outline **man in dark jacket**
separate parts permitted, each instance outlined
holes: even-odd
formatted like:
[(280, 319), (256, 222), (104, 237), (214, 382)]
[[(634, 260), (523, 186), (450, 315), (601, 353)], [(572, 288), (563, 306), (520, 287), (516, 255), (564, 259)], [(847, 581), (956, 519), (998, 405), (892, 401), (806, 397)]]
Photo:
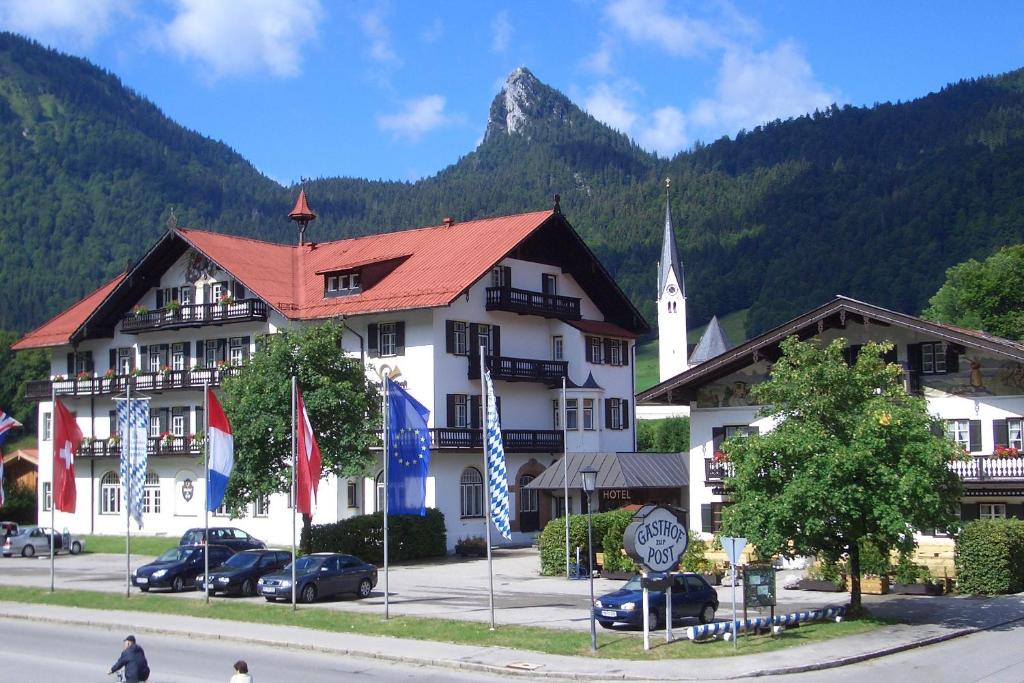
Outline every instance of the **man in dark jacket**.
[(148, 680), (150, 672), (143, 648), (137, 645), (134, 635), (128, 635), (124, 641), (124, 648), (119, 658), (108, 673), (112, 674), (124, 667), (125, 682), (130, 683), (140, 683)]

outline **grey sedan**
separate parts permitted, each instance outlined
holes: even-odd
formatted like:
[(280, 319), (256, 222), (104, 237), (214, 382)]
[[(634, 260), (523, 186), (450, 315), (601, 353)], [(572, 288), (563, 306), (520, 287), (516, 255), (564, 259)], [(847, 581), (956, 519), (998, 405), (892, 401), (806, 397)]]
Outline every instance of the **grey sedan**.
[[(31, 557), (37, 554), (49, 554), (51, 529), (47, 527), (23, 527), (14, 535), (7, 537), (3, 542), (2, 553), (5, 558), (16, 554), (25, 557)], [(85, 540), (66, 532), (54, 534), (53, 541), (55, 553), (68, 552), (73, 555), (79, 554), (85, 547)]]

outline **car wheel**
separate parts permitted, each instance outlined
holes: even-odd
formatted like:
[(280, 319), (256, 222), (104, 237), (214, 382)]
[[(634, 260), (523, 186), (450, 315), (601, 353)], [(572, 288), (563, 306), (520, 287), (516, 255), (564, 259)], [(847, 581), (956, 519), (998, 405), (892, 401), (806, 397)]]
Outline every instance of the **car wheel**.
[(602, 628), (609, 629), (613, 628), (613, 622), (607, 621), (601, 621), (599, 620), (598, 622)]
[(658, 610), (653, 609), (649, 612), (648, 619), (649, 629), (653, 631), (654, 630), (659, 630), (661, 626), (663, 620)]
[(182, 576), (177, 576), (172, 580), (171, 590), (176, 593), (182, 591), (184, 587), (184, 582)]
[(358, 598), (366, 598), (370, 596), (372, 591), (372, 582), (368, 578), (364, 578), (360, 583), (358, 589)]
[(23, 557), (29, 558), (34, 556), (35, 552), (34, 546), (30, 545), (27, 545), (23, 547), (22, 553), (21, 553)]
[(301, 594), (302, 602), (307, 603), (311, 603), (315, 601), (317, 597), (317, 591), (316, 587), (312, 584), (308, 584), (302, 589)]
[(246, 579), (243, 583), (241, 587), (241, 595), (246, 598), (255, 594), (255, 587), (251, 579)]
[(269, 603), (273, 603), (277, 601), (277, 599), (278, 598), (265, 596), (265, 600)]
[(82, 552), (82, 548), (81, 543), (77, 541), (72, 543), (70, 551), (72, 555), (76, 555)]
[(705, 624), (713, 622), (715, 618), (715, 607), (709, 603), (703, 606), (699, 615), (699, 619), (700, 623)]
[(140, 590), (143, 592), (147, 592), (150, 590), (149, 586), (140, 586)]

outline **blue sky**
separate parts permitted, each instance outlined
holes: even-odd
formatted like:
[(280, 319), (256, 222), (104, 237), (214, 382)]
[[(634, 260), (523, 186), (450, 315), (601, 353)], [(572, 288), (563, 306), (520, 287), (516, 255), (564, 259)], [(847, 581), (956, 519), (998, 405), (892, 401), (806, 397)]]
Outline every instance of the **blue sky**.
[(635, 0), (598, 0), (458, 2), (283, 0), (0, 0), (0, 26), (87, 59), (109, 70), (181, 124), (229, 144), (269, 176), (285, 183), (304, 177), (339, 176), (412, 180), (433, 174), (472, 151), (482, 138), (490, 103), (513, 68), (524, 66), (600, 119), (663, 156), (775, 118), (793, 116), (836, 102), (858, 105), (915, 98), (959, 79), (1002, 72), (1024, 66), (1024, 4), (984, 2), (762, 2)]

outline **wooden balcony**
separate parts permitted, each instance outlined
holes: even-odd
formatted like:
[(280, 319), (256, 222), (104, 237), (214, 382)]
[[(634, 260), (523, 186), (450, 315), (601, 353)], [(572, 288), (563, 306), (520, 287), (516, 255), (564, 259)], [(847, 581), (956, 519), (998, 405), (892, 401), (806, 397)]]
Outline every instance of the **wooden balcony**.
[(705, 483), (709, 486), (718, 486), (722, 484), (725, 478), (732, 476), (734, 472), (734, 468), (733, 464), (727, 461), (715, 462), (714, 458), (705, 458)]
[[(554, 361), (496, 356), (486, 356), (487, 367), (493, 380), (502, 380), (512, 382), (536, 382), (552, 385), (560, 384), (561, 378), (567, 376), (567, 361)], [(480, 380), (480, 364), (479, 355), (471, 353), (469, 357), (468, 378), (472, 380)]]
[(486, 289), (486, 310), (498, 310), (527, 315), (535, 315), (566, 320), (581, 320), (580, 303), (579, 298), (549, 294), (507, 287), (491, 287)]
[(121, 320), (121, 328), (123, 332), (133, 334), (152, 331), (179, 329), (229, 323), (255, 321), (266, 322), (269, 308), (265, 302), (255, 299), (249, 299), (227, 304), (214, 303), (186, 305), (175, 308), (164, 308), (141, 314), (128, 313)]
[[(506, 453), (559, 453), (563, 451), (563, 434), (561, 430), (540, 430), (502, 429), (503, 446)], [(430, 430), (431, 451), (458, 450), (482, 450), (484, 445), (483, 430), (468, 428), (434, 428)], [(378, 431), (377, 436), (381, 437), (382, 432)]]
[[(169, 456), (202, 455), (202, 443), (186, 436), (165, 438), (159, 437), (148, 437), (147, 452), (149, 456)], [(121, 443), (105, 439), (98, 439), (89, 443), (83, 442), (76, 455), (80, 457), (121, 457)]]
[(188, 370), (122, 375), (85, 379), (67, 379), (34, 381), (26, 384), (26, 400), (48, 400), (51, 395), (51, 384), (57, 396), (87, 397), (125, 393), (130, 385), (133, 392), (156, 392), (179, 389), (200, 389), (206, 384), (218, 386), (223, 378), (237, 374), (239, 368), (235, 366), (224, 366), (217, 368), (199, 368)]
[(988, 455), (971, 456), (969, 460), (950, 463), (951, 469), (966, 482), (973, 482), (1024, 481), (1024, 457), (996, 457)]

